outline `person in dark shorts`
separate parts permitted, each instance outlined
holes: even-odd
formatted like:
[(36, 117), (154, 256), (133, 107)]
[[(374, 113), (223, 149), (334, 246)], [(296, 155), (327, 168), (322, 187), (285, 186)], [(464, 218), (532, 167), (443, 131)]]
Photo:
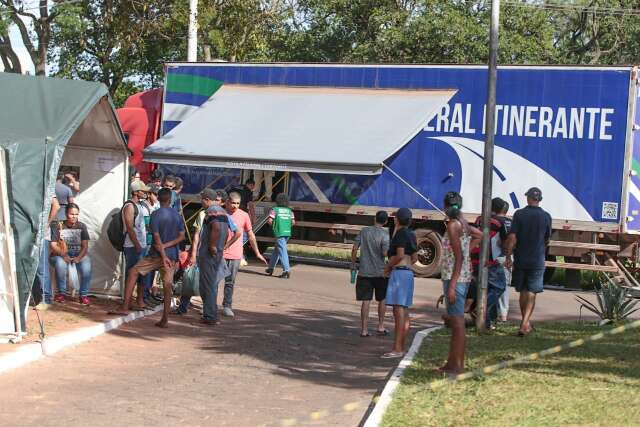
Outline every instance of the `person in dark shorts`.
[(360, 250), (360, 259), (358, 276), (356, 284), (356, 301), (362, 301), (361, 310), (361, 337), (370, 337), (367, 326), (371, 301), (375, 292), (375, 298), (378, 303), (378, 326), (376, 331), (377, 335), (382, 336), (388, 335), (388, 331), (384, 327), (384, 321), (386, 309), (385, 301), (387, 289), (387, 280), (384, 276), (385, 258), (389, 248), (389, 233), (385, 226), (388, 220), (388, 214), (384, 211), (377, 211), (375, 218), (375, 224), (363, 228), (355, 239), (351, 254), (352, 266), (356, 265), (358, 250)]
[(398, 358), (403, 357), (406, 344), (406, 340), (410, 327), (410, 319), (408, 309), (412, 306), (414, 286), (414, 276), (411, 267), (417, 260), (417, 241), (415, 233), (409, 229), (413, 212), (407, 208), (400, 208), (395, 214), (395, 229), (388, 253), (388, 262), (384, 270), (384, 276), (389, 278), (387, 290), (387, 304), (393, 306), (395, 325), (394, 345), (391, 351), (382, 355), (382, 358)]
[[(526, 192), (528, 206), (515, 212), (507, 241), (505, 245), (506, 267), (513, 267), (512, 282), (520, 296), (519, 300), (522, 319), (518, 335), (525, 336), (533, 330), (530, 321), (535, 305), (537, 294), (543, 292), (543, 279), (545, 268), (545, 257), (546, 247), (551, 236), (552, 228), (552, 217), (539, 206), (543, 194), (539, 188), (533, 187)], [(513, 260), (510, 258), (513, 253)]]

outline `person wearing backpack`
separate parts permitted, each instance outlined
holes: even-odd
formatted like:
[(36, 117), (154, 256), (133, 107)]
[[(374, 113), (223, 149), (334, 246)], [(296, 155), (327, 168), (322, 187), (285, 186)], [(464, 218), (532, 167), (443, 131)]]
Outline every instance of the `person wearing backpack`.
[(295, 226), (295, 218), (293, 212), (288, 206), (289, 201), (286, 194), (281, 193), (276, 196), (276, 205), (269, 213), (268, 223), (272, 228), (274, 236), (276, 239), (274, 250), (270, 258), (268, 267), (265, 272), (271, 276), (277, 263), (280, 259), (283, 269), (283, 273), (278, 277), (288, 279), (290, 276), (290, 268), (287, 247), (287, 243), (291, 236), (293, 224)]
[[(131, 194), (131, 198), (125, 202), (122, 208), (122, 218), (125, 234), (125, 239), (123, 245), (123, 250), (126, 268), (125, 277), (128, 278), (131, 269), (147, 253), (147, 232), (145, 224), (144, 213), (143, 207), (139, 204), (150, 190), (142, 181), (137, 180), (130, 183)], [(145, 305), (143, 300), (144, 296), (144, 290), (142, 276), (136, 278), (137, 292), (137, 309), (144, 309)]]
[(179, 214), (170, 207), (171, 199), (171, 190), (164, 188), (158, 192), (158, 197), (161, 207), (151, 215), (151, 228), (153, 236), (153, 244), (148, 254), (132, 267), (129, 278), (126, 282), (124, 299), (121, 305), (116, 309), (109, 312), (109, 314), (128, 315), (131, 297), (137, 276), (135, 274), (145, 275), (155, 270), (160, 270), (163, 283), (164, 303), (163, 316), (156, 326), (163, 328), (168, 328), (168, 316), (171, 306), (173, 291), (173, 279), (179, 256), (178, 247), (179, 243), (183, 241), (185, 236), (184, 224)]
[[(487, 265), (488, 268), (486, 318), (485, 320), (487, 329), (495, 328), (495, 324), (498, 316), (498, 307), (499, 301), (506, 288), (506, 281), (503, 257), (502, 252), (503, 243), (506, 241), (507, 235), (504, 219), (499, 215), (503, 208), (505, 201), (498, 197), (492, 199), (491, 216), (489, 223), (489, 230), (490, 244)], [(471, 256), (474, 273), (474, 278), (477, 283), (480, 271), (479, 267), (480, 247), (474, 247), (471, 251)], [(477, 217), (475, 225), (480, 231), (482, 227), (482, 217)]]

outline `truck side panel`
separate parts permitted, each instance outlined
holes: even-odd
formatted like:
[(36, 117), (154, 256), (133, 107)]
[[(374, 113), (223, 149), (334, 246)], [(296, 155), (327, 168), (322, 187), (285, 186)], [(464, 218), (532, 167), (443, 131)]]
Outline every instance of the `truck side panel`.
[[(619, 223), (624, 166), (630, 68), (612, 69), (510, 67), (499, 69), (494, 186), (494, 194), (508, 200), (515, 209), (525, 204), (524, 191), (535, 184), (542, 189), (545, 198), (544, 207), (557, 219)], [(486, 70), (481, 67), (457, 66), (329, 66), (212, 64), (205, 66), (180, 65), (168, 67), (168, 86), (163, 120), (165, 131), (187, 117), (190, 110), (208, 99), (208, 93), (224, 84), (324, 86), (380, 88), (456, 88), (458, 92), (448, 105), (404, 148), (389, 159), (388, 165), (440, 207), (444, 193), (453, 190), (462, 192), (467, 212), (480, 212), (484, 130), (484, 105), (486, 97)], [(386, 171), (376, 177), (330, 175), (322, 174), (294, 174), (290, 183), (291, 200), (386, 206), (404, 206), (427, 209), (432, 207)], [(172, 94), (171, 81), (181, 81), (183, 91)], [(194, 81), (189, 90), (188, 78)]]
[(636, 106), (634, 127), (633, 136), (633, 147), (631, 163), (631, 173), (628, 184), (628, 203), (627, 216), (628, 220), (626, 225), (627, 231), (640, 233), (640, 109), (638, 105), (640, 101), (640, 87), (636, 87)]

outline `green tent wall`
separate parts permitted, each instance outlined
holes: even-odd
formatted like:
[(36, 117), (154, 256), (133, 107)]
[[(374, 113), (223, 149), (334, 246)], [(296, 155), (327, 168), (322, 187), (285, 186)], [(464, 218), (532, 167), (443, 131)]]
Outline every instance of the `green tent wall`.
[[(104, 136), (104, 126), (115, 127), (109, 138), (120, 139), (113, 144), (121, 147), (122, 153), (126, 153), (126, 145), (106, 88), (103, 84), (82, 81), (26, 76), (0, 72), (0, 144), (8, 154), (9, 173), (8, 177), (10, 212), (14, 235), (16, 258), (16, 269), (23, 320), (38, 263), (40, 247), (50, 207), (50, 201), (55, 192), (56, 177), (66, 146), (79, 129), (85, 128), (85, 144)], [(89, 127), (85, 121), (100, 104), (104, 110), (97, 125), (98, 132), (86, 132)]]

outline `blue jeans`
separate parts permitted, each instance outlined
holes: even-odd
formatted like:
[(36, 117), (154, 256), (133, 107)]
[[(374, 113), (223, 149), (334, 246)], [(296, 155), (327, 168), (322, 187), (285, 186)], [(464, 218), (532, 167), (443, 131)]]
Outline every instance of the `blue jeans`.
[(177, 309), (177, 312), (185, 314), (187, 313), (189, 304), (191, 299), (191, 297), (189, 297), (181, 296), (179, 305)]
[[(142, 252), (138, 253), (134, 247), (124, 247), (124, 251), (126, 270), (126, 275), (128, 278), (129, 271), (132, 267), (136, 265), (139, 261), (147, 255), (149, 251), (148, 247), (144, 248)], [(144, 297), (148, 297), (150, 295), (149, 292), (153, 284), (153, 279), (156, 272), (152, 272), (145, 275), (139, 275), (138, 279), (135, 283), (144, 285)]]
[(36, 274), (36, 284), (42, 292), (43, 296), (43, 300), (46, 305), (52, 303), (52, 295), (51, 282), (49, 274), (49, 266), (48, 262), (49, 256), (49, 246), (50, 242), (44, 239), (40, 252), (40, 257)]
[(276, 240), (273, 253), (270, 258), (269, 263), (269, 268), (274, 269), (280, 259), (284, 272), (288, 272), (290, 270), (289, 259), (287, 249), (287, 243), (290, 237), (278, 237)]
[(500, 299), (506, 287), (505, 271), (503, 266), (498, 265), (488, 267), (488, 282), (487, 297), (486, 320), (486, 325), (488, 329), (492, 321), (496, 321), (498, 314), (498, 307)]
[[(52, 256), (50, 260), (51, 265), (54, 266), (59, 294), (66, 294), (67, 283), (68, 265), (61, 256)], [(76, 266), (80, 280), (80, 296), (87, 296), (89, 292), (89, 288), (91, 280), (91, 259), (86, 255)]]

